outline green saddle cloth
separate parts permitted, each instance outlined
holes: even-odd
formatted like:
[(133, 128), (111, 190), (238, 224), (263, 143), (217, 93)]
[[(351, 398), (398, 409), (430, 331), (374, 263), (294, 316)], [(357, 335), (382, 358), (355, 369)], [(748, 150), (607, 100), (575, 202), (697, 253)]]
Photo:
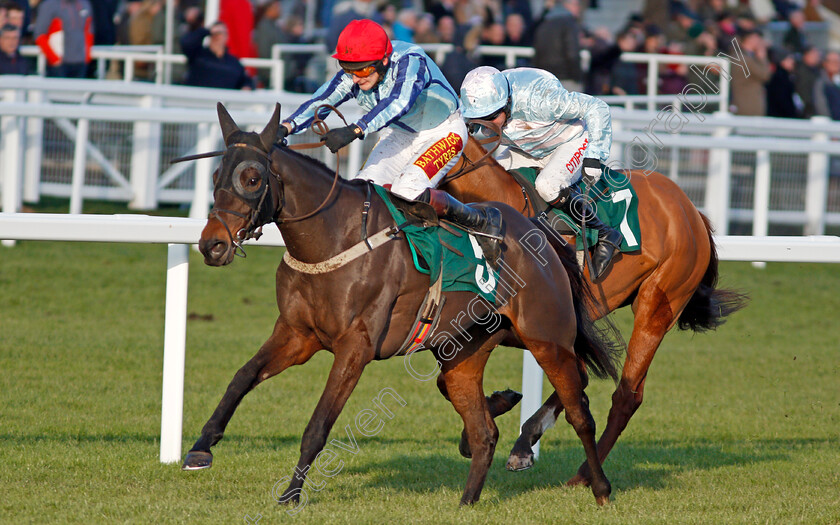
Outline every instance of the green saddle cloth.
[[(635, 251), (640, 249), (641, 238), (638, 214), (638, 199), (628, 177), (622, 173), (605, 167), (600, 178), (591, 188), (583, 182), (580, 185), (580, 190), (588, 195), (592, 202), (598, 217), (606, 224), (620, 231), (624, 237), (620, 249), (623, 252)], [(554, 207), (550, 209), (575, 232), (577, 241), (576, 245), (578, 250), (583, 250), (583, 243), (580, 234), (580, 218), (574, 219)], [(515, 170), (534, 185), (539, 172), (534, 168), (522, 168)], [(590, 248), (597, 243), (598, 231), (593, 229), (586, 229), (587, 244)]]
[[(489, 267), (475, 238), (461, 228), (453, 227), (451, 232), (439, 226), (426, 228), (409, 224), (402, 229), (408, 239), (416, 269), (422, 273), (430, 275), (431, 282), (435, 282), (442, 273), (442, 291), (464, 291), (476, 293), (495, 305), (495, 290), (499, 275)], [(402, 226), (406, 221), (405, 215), (392, 204), (388, 190), (375, 184), (374, 189), (384, 202), (397, 224)], [(429, 268), (422, 267), (420, 257), (428, 264)]]

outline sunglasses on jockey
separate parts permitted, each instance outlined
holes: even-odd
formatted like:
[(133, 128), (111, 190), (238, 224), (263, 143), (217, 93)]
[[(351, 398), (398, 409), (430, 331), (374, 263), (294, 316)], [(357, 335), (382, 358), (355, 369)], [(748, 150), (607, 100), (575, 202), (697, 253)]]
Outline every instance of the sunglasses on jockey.
[(508, 107), (504, 106), (503, 107), (499, 109), (493, 113), (483, 118), (482, 120), (492, 121), (496, 119), (501, 114), (506, 112), (507, 108)]
[(367, 78), (375, 72), (379, 71), (382, 61), (375, 61), (375, 62), (360, 66), (359, 64), (350, 62), (340, 62), (340, 66), (346, 74), (360, 78)]

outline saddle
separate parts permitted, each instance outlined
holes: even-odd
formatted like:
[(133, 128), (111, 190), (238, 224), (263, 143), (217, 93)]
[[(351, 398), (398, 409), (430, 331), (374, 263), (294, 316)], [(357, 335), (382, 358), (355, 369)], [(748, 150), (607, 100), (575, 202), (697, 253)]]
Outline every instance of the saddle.
[[(391, 202), (405, 217), (407, 225), (416, 226), (421, 228), (438, 227), (457, 237), (461, 237), (464, 227), (456, 223), (441, 219), (430, 204), (423, 202), (406, 199), (392, 192), (388, 191)], [(483, 253), (485, 258), (494, 270), (498, 270), (498, 262), (497, 247), (493, 246), (492, 241), (478, 234), (475, 238)], [(463, 258), (463, 252), (441, 240), (443, 247)], [(468, 206), (480, 208), (488, 206), (484, 203), (472, 203)], [(428, 268), (428, 264), (423, 265)]]
[(404, 214), (407, 223), (414, 226), (425, 227), (439, 226), (441, 224), (440, 220), (432, 206), (427, 203), (406, 199), (394, 193), (389, 191), (389, 196), (393, 205)]

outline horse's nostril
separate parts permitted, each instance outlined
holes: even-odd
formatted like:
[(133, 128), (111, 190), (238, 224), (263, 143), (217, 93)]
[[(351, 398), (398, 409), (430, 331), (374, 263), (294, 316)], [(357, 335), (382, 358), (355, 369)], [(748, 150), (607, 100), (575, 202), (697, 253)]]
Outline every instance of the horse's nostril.
[(219, 257), (225, 254), (227, 250), (227, 244), (221, 241), (217, 241), (219, 242), (214, 243), (210, 249), (210, 254), (215, 257)]

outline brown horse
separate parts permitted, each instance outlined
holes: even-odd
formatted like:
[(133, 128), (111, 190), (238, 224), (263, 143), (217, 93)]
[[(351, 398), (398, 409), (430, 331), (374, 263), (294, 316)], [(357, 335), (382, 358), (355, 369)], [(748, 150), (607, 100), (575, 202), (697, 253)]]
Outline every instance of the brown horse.
[[(324, 348), (335, 355), (326, 387), (304, 432), (296, 472), (280, 501), (297, 503), (308, 470), (325, 445), (329, 433), (368, 362), (398, 355), (429, 288), (429, 278), (415, 271), (408, 243), (398, 231), (383, 201), (371, 197), (369, 182), (345, 182), (320, 162), (275, 143), (280, 105), (261, 134), (240, 130), (220, 103), (219, 117), (226, 148), (214, 182), (215, 202), (198, 245), (207, 265), (229, 265), (243, 240), (250, 238), (261, 225), (274, 222), (281, 230), (288, 252), (276, 271), (277, 302), (280, 313), (271, 335), (255, 355), (235, 375), (220, 402), (185, 459), (183, 469), (190, 470), (211, 467), (211, 447), (218, 442), (241, 399), (258, 384), (294, 365), (304, 364), (316, 352)], [(617, 376), (615, 346), (593, 328), (583, 301), (586, 288), (576, 269), (571, 272), (548, 246), (532, 251), (517, 240), (534, 233), (534, 225), (512, 208), (499, 203), (505, 222), (502, 268), (513, 282), (497, 290), (497, 307), (468, 292), (445, 293), (439, 327), (457, 327), (455, 335), (436, 328), (429, 340), (440, 370), (439, 386), (463, 420), (473, 456), (461, 504), (477, 502), (493, 457), (498, 431), (482, 389), (483, 371), (492, 349), (502, 343), (529, 349), (545, 371), (567, 410), (567, 418), (581, 439), (593, 474), (592, 491), (599, 505), (608, 501), (611, 488), (597, 458), (594, 423), (585, 399), (585, 367), (598, 376)], [(381, 245), (341, 264), (329, 262), (365, 240), (384, 239)], [(385, 233), (386, 237), (366, 236), (366, 231)]]
[[(620, 307), (631, 305), (634, 315), (634, 323), (620, 380), (614, 393), (606, 427), (598, 442), (598, 458), (603, 462), (642, 401), (646, 377), (654, 355), (665, 335), (673, 326), (700, 332), (715, 328), (724, 322), (726, 317), (746, 305), (747, 297), (735, 291), (716, 288), (718, 276), (718, 260), (709, 220), (699, 212), (683, 191), (663, 174), (629, 171), (630, 182), (637, 193), (642, 242), (640, 251), (617, 254), (606, 274), (594, 284), (585, 276), (598, 301), (590, 306), (593, 317), (600, 318)], [(491, 156), (441, 187), (463, 202), (501, 201), (529, 216), (535, 216), (535, 206), (521, 186)], [(556, 394), (552, 394), (543, 406), (525, 423), (508, 459), (508, 470), (524, 470), (534, 465), (532, 447), (556, 420), (564, 406)], [(485, 155), (485, 149), (472, 136), (465, 151), (466, 159), (478, 159)], [(568, 484), (589, 483), (592, 479), (588, 465), (584, 463)], [(562, 251), (571, 251), (575, 241), (570, 237), (555, 246)], [(470, 162), (463, 158), (450, 173), (456, 173)]]

